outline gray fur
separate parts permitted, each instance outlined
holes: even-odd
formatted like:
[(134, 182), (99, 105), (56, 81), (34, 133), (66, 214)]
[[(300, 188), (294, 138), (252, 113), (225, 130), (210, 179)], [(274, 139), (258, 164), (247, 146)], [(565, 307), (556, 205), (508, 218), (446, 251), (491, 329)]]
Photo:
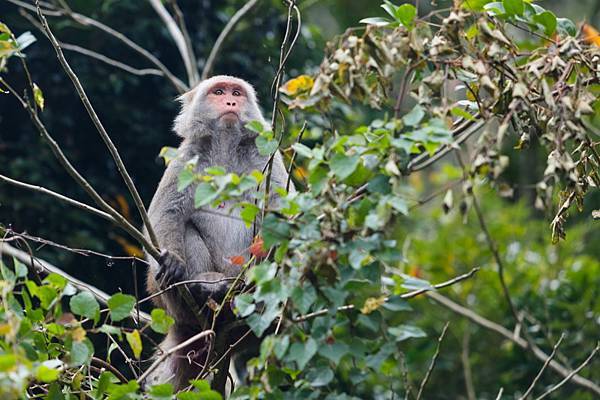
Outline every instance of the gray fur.
[[(231, 212), (231, 202), (222, 208), (203, 207), (199, 209), (194, 208), (195, 184), (181, 192), (177, 191), (178, 176), (188, 161), (197, 157), (197, 171), (201, 173), (209, 166), (220, 166), (229, 172), (234, 172), (241, 175), (256, 170), (263, 171), (269, 157), (260, 156), (254, 142), (256, 134), (243, 127), (250, 120), (264, 121), (257, 104), (254, 90), (249, 84), (236, 78), (219, 76), (202, 82), (199, 86), (181, 97), (182, 110), (175, 120), (174, 129), (178, 136), (183, 138), (178, 150), (179, 156), (170, 162), (159, 184), (148, 211), (161, 250), (171, 253), (183, 262), (178, 265), (185, 270), (180, 272), (183, 280), (198, 280), (217, 281), (222, 278), (238, 276), (241, 268), (226, 261), (228, 257), (240, 255), (251, 245), (253, 238), (253, 227), (247, 228), (239, 218), (238, 210)], [(221, 126), (214, 112), (204, 101), (207, 89), (219, 79), (229, 79), (243, 86), (247, 93), (248, 102), (241, 115), (241, 123), (233, 127)], [(160, 347), (167, 349), (188, 338), (199, 331), (197, 320), (176, 291), (172, 290), (159, 298), (158, 305), (164, 307), (176, 322)], [(147, 382), (152, 384), (170, 381), (178, 389), (184, 387), (189, 379), (201, 370), (185, 354), (180, 353), (167, 360), (149, 376)], [(286, 187), (287, 175), (280, 153), (277, 152), (274, 158), (271, 182), (272, 187)], [(203, 293), (210, 293), (216, 286), (198, 284), (191, 289), (196, 298), (202, 298)], [(150, 257), (149, 283), (163, 266)], [(199, 355), (203, 348), (197, 348)]]

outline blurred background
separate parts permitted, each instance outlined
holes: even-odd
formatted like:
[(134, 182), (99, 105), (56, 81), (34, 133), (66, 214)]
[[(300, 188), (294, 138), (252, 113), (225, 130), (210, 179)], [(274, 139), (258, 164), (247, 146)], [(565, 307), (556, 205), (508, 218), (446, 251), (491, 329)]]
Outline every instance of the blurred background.
[[(543, 164), (534, 161), (545, 156), (534, 144), (530, 150), (511, 155), (511, 165), (502, 178), (514, 188), (514, 195), (505, 200), (489, 188), (482, 201), (495, 237), (506, 260), (511, 288), (531, 327), (548, 330), (538, 333), (554, 343), (562, 331), (573, 332), (562, 347), (565, 365), (587, 352), (600, 333), (600, 234), (589, 216), (591, 208), (599, 208), (600, 196), (597, 191), (588, 196), (585, 214), (571, 215), (566, 241), (551, 245), (548, 216), (533, 210), (534, 186), (542, 175)], [(78, 75), (105, 126), (119, 150), (147, 206), (165, 167), (158, 155), (161, 148), (179, 144), (170, 127), (178, 109), (175, 89), (159, 76), (135, 76), (76, 52), (66, 52), (69, 61)], [(46, 105), (43, 115), (46, 126), (78, 169), (104, 196), (138, 226), (142, 226), (121, 178), (67, 76), (63, 72), (47, 39), (36, 29), (15, 4), (0, 0), (0, 22), (6, 23), (17, 36), (29, 30), (38, 40), (25, 51), (34, 80), (44, 92)], [(440, 198), (414, 211), (397, 229), (407, 260), (404, 272), (436, 282), (477, 265), (483, 267), (477, 278), (450, 290), (453, 295), (493, 321), (510, 325), (511, 315), (498, 295), (500, 291), (489, 252), (481, 244), (476, 219), (463, 218), (458, 212), (443, 213)], [(446, 399), (466, 398), (466, 387), (470, 385), (479, 398), (490, 398), (500, 383), (507, 389), (526, 387), (540, 366), (502, 339), (456, 318), (465, 326), (453, 330), (429, 387), (438, 388), (435, 398)], [(140, 249), (124, 233), (103, 220), (68, 207), (46, 197), (2, 184), (0, 188), (0, 224), (17, 232), (24, 232), (76, 248), (84, 248), (114, 255), (139, 255)], [(277, 65), (287, 11), (280, 1), (264, 0), (238, 24), (235, 32), (227, 39), (212, 73), (232, 74), (250, 81), (257, 89), (263, 110), (269, 115), (272, 105), (270, 87)], [(0, 94), (0, 172), (10, 177), (46, 187), (87, 203), (86, 195), (64, 171), (32, 125), (27, 114), (10, 95)], [(299, 0), (303, 18), (302, 33), (288, 63), (284, 79), (318, 70), (327, 41), (358, 23), (361, 18), (384, 15), (377, 0)], [(71, 9), (117, 29), (153, 53), (180, 78), (186, 76), (175, 46), (165, 27), (147, 2), (138, 0), (68, 0)], [(99, 257), (86, 257), (43, 245), (36, 253), (69, 273), (108, 292), (134, 293), (131, 261), (107, 261)], [(222, 27), (245, 2), (235, 0), (179, 0), (201, 69)], [(138, 68), (149, 68), (148, 61), (97, 29), (82, 26), (66, 18), (51, 18), (50, 23), (59, 40), (87, 48)], [(566, 1), (545, 0), (542, 5), (559, 16), (600, 27), (600, 0)], [(416, 196), (423, 196), (461, 175), (450, 159), (431, 170), (409, 177)], [(425, 299), (411, 303), (422, 312), (410, 314), (414, 324), (435, 333), (451, 315)], [(435, 341), (419, 340), (407, 352), (408, 370), (425, 371)], [(341, 110), (348, 118), (345, 123), (367, 123), (383, 114), (359, 106)], [(17, 88), (25, 87), (21, 65), (12, 58), (5, 76)], [(600, 368), (591, 367), (583, 375), (599, 382)], [(288, 114), (290, 133), (298, 129), (299, 116)], [(573, 390), (572, 399), (592, 399), (589, 394)], [(429, 1), (419, 1), (421, 15), (432, 9)], [(458, 367), (461, 371), (467, 362), (471, 376), (453, 373)], [(144, 267), (138, 264), (138, 282), (142, 288)], [(437, 1), (437, 9), (451, 6), (451, 1)], [(306, 140), (319, 140), (317, 129)]]

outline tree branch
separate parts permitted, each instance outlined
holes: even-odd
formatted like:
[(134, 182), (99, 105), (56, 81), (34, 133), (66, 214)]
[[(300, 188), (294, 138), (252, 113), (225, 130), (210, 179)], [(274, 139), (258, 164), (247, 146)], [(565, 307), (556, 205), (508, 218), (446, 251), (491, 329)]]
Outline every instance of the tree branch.
[(435, 352), (425, 376), (422, 381), (420, 385), (416, 400), (420, 400), (423, 393), (425, 387), (430, 377), (439, 356), (441, 344), (446, 334), (450, 322), (446, 322), (442, 332), (437, 341), (436, 351)]
[(213, 69), (216, 58), (222, 47), (227, 37), (234, 29), (239, 22), (258, 2), (258, 0), (250, 0), (233, 15), (217, 38), (204, 66), (201, 78), (203, 80), (209, 77)]
[(0, 174), (0, 181), (8, 183), (14, 186), (26, 189), (31, 191), (45, 194), (55, 198), (67, 204), (69, 204), (103, 218), (118, 225), (118, 222), (109, 214), (92, 206), (86, 204), (73, 199), (48, 189), (41, 186), (34, 185), (15, 180)]
[[(470, 272), (456, 277), (448, 281), (425, 288), (415, 290), (400, 295), (399, 297), (403, 299), (409, 299), (430, 291), (447, 287), (472, 277), (475, 273), (479, 271), (479, 268), (473, 268)], [(300, 322), (329, 313), (329, 309), (323, 309), (318, 311), (301, 316), (293, 319), (293, 322)], [(337, 312), (353, 310), (357, 307), (353, 304), (342, 306), (337, 308)], [(387, 301), (390, 299), (386, 297), (383, 301)]]
[[(107, 293), (70, 275), (54, 265), (42, 259), (29, 254), (12, 246), (7, 243), (0, 242), (0, 255), (5, 254), (9, 256), (14, 257), (39, 273), (49, 274), (50, 273), (55, 273), (65, 278), (68, 282), (81, 291), (88, 291), (100, 302), (105, 305), (110, 297)], [(147, 323), (151, 322), (151, 317), (147, 313), (141, 312), (139, 314), (141, 322)], [(132, 318), (137, 319), (137, 312), (133, 309), (130, 314)]]
[(71, 163), (53, 137), (52, 137), (39, 117), (36, 110), (28, 103), (5, 81), (0, 76), (0, 81), (21, 104), (29, 114), (31, 119), (39, 133), (49, 146), (60, 163), (67, 172), (86, 192), (102, 209), (113, 217), (118, 225), (145, 247), (150, 255), (157, 259), (160, 255), (158, 251), (139, 230), (134, 227), (131, 223), (105, 201), (99, 194)]
[(45, 18), (39, 5), (39, 0), (36, 0), (37, 12), (45, 32), (55, 51), (61, 65), (72, 82), (93, 123), (109, 151), (133, 199), (154, 247), (158, 248), (158, 241), (150, 222), (146, 209), (134, 183), (126, 168), (116, 147), (113, 143), (93, 107), (79, 79), (70, 66), (64, 55), (57, 40), (53, 34)]
[[(68, 10), (49, 9), (47, 5), (42, 11), (43, 15), (54, 17), (66, 16), (83, 26), (92, 26), (115, 38), (148, 60), (158, 68), (175, 88), (180, 95), (190, 89), (189, 87), (172, 73), (165, 65), (147, 50), (136, 43), (120, 32), (98, 21), (84, 15)], [(36, 7), (29, 3), (19, 0), (4, 0), (34, 12), (37, 12)]]
[[(514, 336), (511, 331), (500, 325), (483, 317), (467, 308), (460, 305), (440, 294), (436, 292), (429, 292), (425, 295), (434, 300), (434, 301), (456, 313), (465, 317), (480, 326), (497, 333), (524, 349), (531, 351), (535, 357), (544, 362), (550, 357), (537, 346), (531, 347), (529, 343), (523, 338)], [(579, 375), (575, 375), (570, 379), (579, 386), (593, 392), (597, 395), (600, 395), (600, 386), (593, 382)], [(562, 376), (567, 377), (573, 372), (554, 360), (549, 363), (549, 367)]]
[(542, 367), (526, 391), (518, 400), (525, 400), (532, 392), (536, 384), (540, 378), (547, 367), (554, 357), (557, 351), (565, 336), (563, 332), (559, 339), (554, 346), (552, 351), (549, 357), (547, 358)]
[(196, 65), (195, 55), (192, 47), (188, 45), (182, 32), (173, 18), (169, 13), (160, 0), (148, 0), (153, 8), (162, 20), (174, 41), (178, 49), (185, 66), (188, 78), (189, 86), (194, 86), (199, 80), (198, 71)]
[(143, 382), (151, 372), (155, 370), (161, 363), (171, 355), (179, 350), (184, 348), (205, 337), (210, 336), (210, 340), (213, 340), (215, 336), (215, 332), (212, 330), (206, 330), (199, 333), (171, 348), (161, 354), (154, 362), (137, 380), (138, 384), (139, 383)]

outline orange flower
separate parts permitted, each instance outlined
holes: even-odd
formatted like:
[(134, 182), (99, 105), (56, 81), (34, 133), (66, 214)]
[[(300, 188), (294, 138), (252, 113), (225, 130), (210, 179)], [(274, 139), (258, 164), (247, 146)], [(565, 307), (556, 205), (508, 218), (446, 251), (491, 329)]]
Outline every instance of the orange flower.
[(588, 24), (583, 24), (582, 30), (584, 34), (584, 38), (583, 38), (586, 43), (595, 45), (599, 47), (600, 47), (600, 34), (595, 28)]

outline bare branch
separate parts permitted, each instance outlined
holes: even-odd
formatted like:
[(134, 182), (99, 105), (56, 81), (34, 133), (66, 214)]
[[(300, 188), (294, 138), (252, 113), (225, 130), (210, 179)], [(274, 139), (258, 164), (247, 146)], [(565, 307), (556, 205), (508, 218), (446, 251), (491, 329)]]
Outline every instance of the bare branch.
[(116, 147), (113, 143), (93, 107), (81, 83), (67, 61), (57, 40), (53, 34), (39, 6), (39, 0), (36, 1), (38, 16), (41, 22), (45, 32), (51, 43), (63, 68), (75, 87), (78, 94), (96, 128), (107, 147), (133, 199), (154, 247), (158, 248), (158, 241), (150, 222), (146, 209), (129, 173), (126, 168)]
[(557, 351), (565, 336), (563, 332), (559, 339), (554, 346), (552, 351), (549, 357), (547, 358), (542, 367), (534, 379), (529, 387), (523, 395), (518, 400), (525, 400), (532, 392), (536, 384), (540, 378), (547, 367), (554, 357)]
[[(39, 273), (49, 274), (50, 273), (55, 273), (65, 278), (68, 282), (81, 291), (88, 291), (100, 302), (105, 305), (110, 297), (107, 293), (68, 274), (54, 265), (40, 258), (33, 256), (6, 243), (0, 242), (0, 255), (5, 254), (14, 257)], [(145, 323), (149, 323), (151, 321), (151, 317), (146, 313), (140, 311), (140, 320)], [(130, 314), (134, 319), (138, 316), (134, 309)]]
[(60, 42), (59, 44), (63, 49), (79, 53), (102, 62), (109, 65), (120, 69), (133, 75), (142, 76), (151, 75), (164, 77), (165, 75), (163, 72), (157, 69), (148, 68), (144, 69), (139, 69), (108, 57), (104, 55), (77, 45)]
[(199, 333), (186, 340), (171, 348), (162, 353), (154, 362), (137, 380), (138, 384), (139, 383), (143, 382), (151, 372), (155, 370), (161, 363), (171, 355), (179, 350), (184, 348), (190, 345), (199, 340), (208, 336), (211, 341), (215, 338), (215, 332), (212, 330), (206, 330)]
[[(56, 17), (66, 16), (78, 23), (84, 26), (92, 26), (115, 38), (148, 60), (159, 69), (180, 94), (187, 91), (189, 87), (172, 73), (165, 65), (147, 50), (136, 43), (120, 32), (96, 20), (81, 14), (67, 10), (49, 9), (49, 5), (42, 10), (42, 13), (47, 16)], [(28, 2), (17, 0), (4, 0), (31, 11), (37, 12), (36, 7)]]
[(577, 373), (587, 366), (593, 359), (596, 355), (600, 349), (600, 343), (597, 343), (597, 345), (589, 356), (581, 365), (576, 368), (560, 382), (556, 385), (551, 388), (540, 396), (535, 399), (537, 400), (541, 400), (557, 390), (561, 387), (567, 382), (571, 379), (575, 377)]
[(21, 104), (29, 114), (34, 125), (44, 140), (45, 140), (60, 163), (67, 172), (86, 192), (102, 209), (113, 217), (119, 226), (127, 232), (147, 249), (148, 253), (157, 259), (160, 255), (158, 251), (139, 230), (134, 227), (131, 223), (105, 201), (95, 189), (90, 184), (77, 170), (71, 163), (53, 137), (52, 137), (39, 117), (36, 110), (28, 103), (5, 81), (0, 76), (0, 81)]
[(53, 197), (65, 203), (69, 204), (103, 218), (118, 225), (118, 222), (109, 214), (92, 206), (86, 204), (65, 196), (61, 194), (40, 186), (30, 184), (15, 180), (0, 174), (0, 180), (20, 188), (23, 188), (31, 191), (45, 194)]
[(438, 339), (437, 343), (436, 350), (430, 364), (425, 376), (422, 381), (420, 385), (416, 400), (420, 400), (423, 393), (425, 387), (430, 377), (439, 356), (441, 344), (446, 334), (450, 322), (446, 322), (442, 332)]
[[(535, 357), (544, 362), (550, 357), (537, 346), (532, 346), (524, 339), (520, 337), (515, 337), (511, 331), (500, 325), (483, 317), (467, 308), (460, 305), (440, 294), (436, 292), (429, 292), (426, 295), (438, 303), (454, 312), (467, 318), (480, 326), (497, 333), (524, 349), (530, 350)], [(593, 382), (585, 378), (578, 375), (573, 375), (570, 379), (579, 386), (600, 395), (600, 386)], [(549, 363), (549, 367), (555, 371), (561, 376), (566, 377), (570, 375), (572, 371), (554, 360)]]
[[(430, 291), (447, 287), (472, 277), (475, 273), (479, 271), (479, 268), (473, 268), (470, 272), (456, 277), (448, 281), (428, 287), (411, 291), (400, 295), (399, 297), (403, 299), (409, 299)], [(293, 319), (293, 322), (300, 322), (329, 313), (329, 309), (323, 309), (318, 311), (301, 316)], [(337, 312), (352, 310), (356, 308), (353, 304), (342, 306), (337, 308)], [(385, 297), (384, 301), (388, 301), (390, 299)]]
[(258, 0), (250, 0), (233, 15), (217, 38), (204, 66), (201, 78), (203, 80), (209, 77), (213, 69), (216, 58), (222, 47), (227, 37), (234, 29), (239, 22), (258, 2)]
[(197, 70), (193, 48), (189, 47), (181, 30), (173, 18), (169, 13), (160, 0), (148, 0), (153, 8), (162, 20), (174, 41), (178, 49), (185, 66), (190, 86), (194, 86), (199, 80), (198, 72)]

